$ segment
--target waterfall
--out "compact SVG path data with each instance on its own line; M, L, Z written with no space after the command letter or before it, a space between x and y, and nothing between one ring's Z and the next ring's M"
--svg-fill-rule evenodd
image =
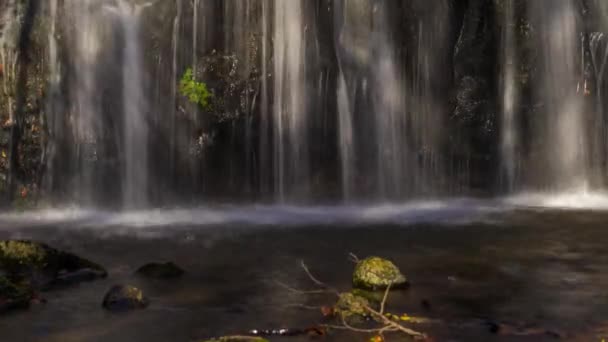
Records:
M140 36L140 21L142 10L153 3L148 3L141 5L131 5L125 0L118 0L118 11L124 34L123 78L124 134L124 176L123 181L124 205L128 207L137 207L146 206L147 198L148 174L149 167L148 162L148 127L146 101L143 91L144 86Z
M73 36L68 37L72 48L72 69L78 71L69 78L70 98L68 102L73 139L75 143L75 149L72 160L66 161L73 164L77 171L73 183L68 186L78 201L87 205L95 203L94 177L95 167L94 163L98 155L100 133L103 129L102 112L97 84L99 67L99 57L102 47L102 27L107 24L102 16L96 15L101 3L95 0L67 0L64 5L69 11L67 15L71 24L78 29L73 31ZM56 113L53 115L62 115L62 113Z
M58 141L59 137L65 134L61 122L61 118L58 114L63 111L63 106L61 102L61 81L62 83L61 66L58 54L57 28L58 24L58 0L50 0L49 5L51 28L48 34L49 84L49 93L47 105L48 118L49 144L47 148L48 160L48 173L52 175L57 167L55 163L58 151ZM53 178L49 177L45 186L50 189L54 189Z
M577 84L581 84L580 53L580 27L577 21L577 3L572 0L556 0L548 7L542 2L529 2L529 8L532 21L538 26L540 54L540 77L534 82L535 96L541 105L540 109L543 121L537 123L533 137L537 150L542 156L537 175L539 182L545 189L563 191L575 191L587 188L590 180L590 172L587 153L590 147L585 123L587 114L583 106L584 93L577 91Z
M274 71L273 118L274 164L275 190L277 198L281 201L286 200L289 194L293 194L297 187L297 191L305 194L309 191L308 156L307 126L308 122L306 74L305 43L304 0L296 0L288 2L281 0L274 0L274 32L273 36L274 50Z
M516 143L517 139L516 134L517 130L516 123L516 104L518 103L517 94L516 74L517 70L516 47L516 41L515 36L518 29L518 25L515 15L514 0L508 0L504 2L503 34L502 49L503 57L502 92L502 133L501 154L503 178L508 192L513 191L516 180L516 166L517 158Z
M406 115L405 90L394 52L395 48L392 44L388 25L389 19L388 15L389 7L376 3L373 10L374 16L373 21L375 25L370 36L371 42L370 49L372 54L370 63L371 73L363 91L370 91L374 122L376 129L376 150L375 171L378 182L378 195L382 198L398 198L403 196L405 192L406 181L404 177L406 173L408 149L406 126Z
M29 3L13 0L0 4L0 61L2 68L0 100L5 127L17 122L26 139L17 142L16 158L4 157L16 166L9 172L0 158L0 173L20 172L13 185L35 188L39 174L49 195L84 205L141 208L179 200L189 204L211 199L270 201L283 203L397 201L446 196L486 195L533 191L564 192L603 190L608 182L608 121L604 115L608 53L608 6L601 0L478 1L278 0L183 0L147 2L143 0L49 0L40 6L32 31L30 54L25 87L25 108L16 108L15 86L20 75L19 18L11 15ZM180 79L192 67L195 86L205 87L211 93L206 106L180 92ZM38 171L19 170L25 145L43 141L45 154L28 159L23 165L43 164ZM42 135L26 132L43 111L46 115ZM0 143L13 141L0 133Z
M200 3L199 5L200 0L192 0L192 10L193 16L192 23L193 21L192 38L192 66L196 74L197 68L198 51L199 35L199 17Z
M344 199L349 200L352 195L354 184L353 175L354 161L353 130L351 105L347 85L344 74L341 70L338 78L337 99L338 103L339 129L338 133L341 162L341 166L342 190Z
M170 104L172 111L169 119L170 125L170 147L175 146L177 142L176 135L177 134L176 127L176 118L178 114L177 104L178 98L179 71L178 68L179 64L178 62L180 43L180 28L183 12L183 4L182 0L176 0L176 14L173 22L171 44L172 52L171 56L172 60L171 71L171 95ZM169 153L169 174L174 175L176 172L176 160L172 150Z

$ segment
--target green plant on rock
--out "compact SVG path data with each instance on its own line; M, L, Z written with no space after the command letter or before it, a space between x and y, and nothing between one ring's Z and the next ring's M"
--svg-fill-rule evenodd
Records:
M212 95L208 89L206 84L202 82L197 81L192 68L188 68L184 73L180 81L179 90L181 95L187 97L190 102L196 104L200 106L204 109L208 109L209 105L209 101Z

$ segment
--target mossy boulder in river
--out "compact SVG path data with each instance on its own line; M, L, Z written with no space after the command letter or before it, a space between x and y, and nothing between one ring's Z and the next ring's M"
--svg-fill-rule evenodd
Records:
M142 309L147 307L149 303L148 299L144 295L143 291L133 286L127 285L115 285L108 291L103 300L102 306L106 309L112 311L127 311L137 309Z
M370 307L370 302L365 298L356 295L349 292L340 294L338 301L335 306L335 311L344 319L348 321L352 321L358 319L362 319L370 315L367 307Z
M0 314L2 314L17 309L24 309L30 306L30 302L33 298L33 290L26 284L20 284L14 283L4 276L0 276Z
M353 284L355 288L375 290L379 290L386 289L389 285L393 288L403 287L407 286L407 279L400 271L395 264L388 260L378 257L369 257L358 262L353 275Z
M28 281L34 288L42 289L57 285L66 284L106 277L107 273L105 269L99 265L88 260L79 257L71 253L60 251L43 244L30 241L10 240L0 241L0 272L13 281Z
M162 279L166 279L175 278L182 276L184 272L180 267L171 262L165 263L150 263L143 266L139 268L136 272L136 274L142 276L150 278Z

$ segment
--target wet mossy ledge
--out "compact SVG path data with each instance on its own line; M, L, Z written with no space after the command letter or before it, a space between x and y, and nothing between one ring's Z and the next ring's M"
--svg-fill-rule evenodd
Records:
M47 245L33 241L15 240L0 240L0 315L18 309L24 309L29 307L30 303L35 297L38 292L78 283L107 277L107 271L100 265L71 253L58 250Z

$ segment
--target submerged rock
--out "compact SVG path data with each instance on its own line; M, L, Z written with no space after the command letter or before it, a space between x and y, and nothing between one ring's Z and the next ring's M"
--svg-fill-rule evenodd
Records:
M29 307L31 301L34 297L32 288L26 284L18 284L14 283L4 276L0 276L0 314L2 314L17 309L24 309Z
M340 294L338 301L335 306L335 311L343 318L348 321L352 321L358 319L362 319L370 315L366 307L370 307L370 302L365 298L349 292Z
M44 289L60 284L64 285L89 280L106 277L107 273L105 269L99 265L70 253L57 250L45 244L30 241L12 240L0 241L0 274L5 274L7 278L16 281L24 281L30 284L34 289Z
M395 264L388 260L378 257L369 257L358 262L353 275L353 284L355 288L377 290L386 289L389 285L393 288L397 288L407 286L407 279L400 271Z
M185 272L178 266L172 262L165 263L150 263L143 266L139 268L136 272L137 275L139 275L150 278L165 279L176 278L182 276Z
M374 291L362 289L353 289L352 292L355 296L363 297L372 303L381 303L382 300L384 296L384 293L379 291Z
M137 309L142 309L147 307L150 301L144 296L143 291L133 286L127 285L115 285L108 291L103 300L102 306L106 309L112 311L125 311Z

